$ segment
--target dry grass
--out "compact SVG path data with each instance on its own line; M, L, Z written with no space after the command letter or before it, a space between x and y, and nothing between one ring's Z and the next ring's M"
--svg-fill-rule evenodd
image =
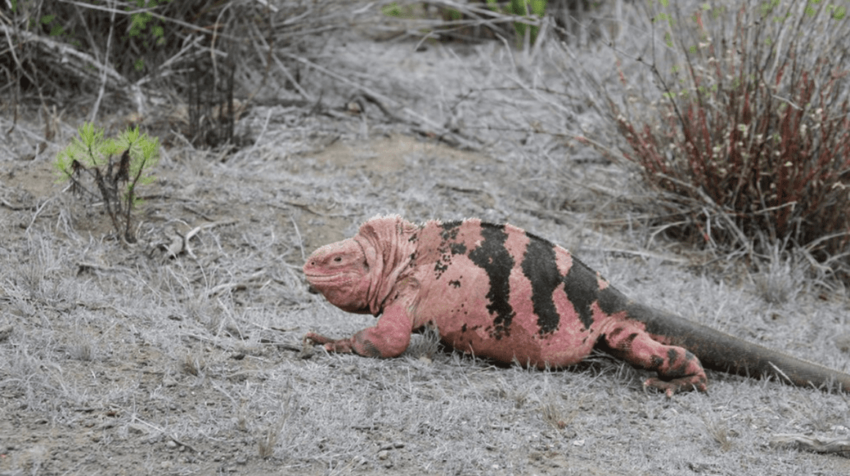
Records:
M415 43L375 43L353 36L326 46L327 67L350 73L349 80L393 98L394 112L426 123L458 125L455 134L479 145L482 153L460 152L434 141L398 135L417 126L393 120L367 102L365 116L339 112L355 88L316 71L309 77L316 97L323 87L327 114L317 114L312 105L257 107L236 125L253 134L253 145L229 156L178 145L167 147L141 214L137 245L107 240L108 218L50 188L50 158L60 147L48 144L47 155L23 163L17 153L43 141L43 122L15 128L0 153L6 171L0 178L3 268L0 274L0 329L13 329L0 343L0 451L0 472L89 474L97 472L200 473L399 474L689 474L847 474L846 459L767 445L774 434L813 432L846 437L848 402L843 396L711 373L711 394L684 394L670 400L640 391L647 374L600 355L570 372L496 367L472 357L441 351L433 335L417 336L405 356L388 361L299 350L301 338L308 330L343 337L375 322L371 316L345 314L306 292L300 269L306 252L354 232L361 221L378 213L401 213L413 220L474 216L513 223L568 246L627 294L726 331L846 371L848 358L832 341L846 326L846 297L821 293L780 256L767 288L792 290L792 299L770 302L749 273L710 274L685 267L706 257L677 249L640 225L642 197L622 169L601 158L574 137L607 127L576 92L552 92L573 66L558 45L541 46L535 58L491 43L466 50L429 42L427 51L412 53ZM604 53L575 50L578 64L595 65L601 78L615 69ZM197 227L188 251L170 258L164 247ZM60 123L57 138L69 138L77 124ZM1 129L10 129L9 116L0 116Z

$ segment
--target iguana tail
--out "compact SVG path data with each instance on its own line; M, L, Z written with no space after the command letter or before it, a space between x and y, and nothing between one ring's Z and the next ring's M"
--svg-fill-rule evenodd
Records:
M629 316L645 324L648 333L666 344L680 346L694 353L705 367L712 369L754 378L771 376L780 381L803 387L811 386L823 389L836 389L850 394L850 375L761 346L688 320L679 316L635 303L630 303L628 307Z

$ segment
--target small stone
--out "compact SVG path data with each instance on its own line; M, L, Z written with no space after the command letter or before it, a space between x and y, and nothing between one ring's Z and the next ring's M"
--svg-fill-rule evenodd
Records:
M386 450L382 450L377 453L378 460L387 460L389 457L389 452Z
M836 345L841 351L846 353L850 353L850 333L844 333L846 334L841 334L835 337L834 340Z
M166 447L170 448L168 449L173 449L177 447L178 446L177 443L172 440L170 440L166 443Z
M0 328L0 342L7 340L11 335L13 330L12 326L6 326L2 328Z
M132 423L128 425L128 430L130 433L142 435L140 434L147 434L148 432L148 428L140 424L139 424Z

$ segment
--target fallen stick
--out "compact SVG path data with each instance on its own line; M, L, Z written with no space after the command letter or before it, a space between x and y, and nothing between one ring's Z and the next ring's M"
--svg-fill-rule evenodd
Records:
M819 453L827 453L850 452L850 439L844 438L829 438L815 437L798 434L778 434L771 437L770 446L784 446L797 445L807 450Z

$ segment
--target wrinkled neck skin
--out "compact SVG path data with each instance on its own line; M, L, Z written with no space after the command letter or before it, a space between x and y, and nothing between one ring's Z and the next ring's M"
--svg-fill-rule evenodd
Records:
M401 279L407 269L412 255L417 244L410 242L409 238L417 228L412 224L397 216L372 218L361 226L359 234L351 238L362 247L368 267L369 283L367 298L370 313L377 316L381 313L388 298L393 291L397 282Z
M403 278L416 245L409 240L418 227L396 216L374 217L362 225L358 234L351 238L323 246L315 251L307 260L303 269L308 282L331 303L347 312L380 314L394 289L398 280Z

